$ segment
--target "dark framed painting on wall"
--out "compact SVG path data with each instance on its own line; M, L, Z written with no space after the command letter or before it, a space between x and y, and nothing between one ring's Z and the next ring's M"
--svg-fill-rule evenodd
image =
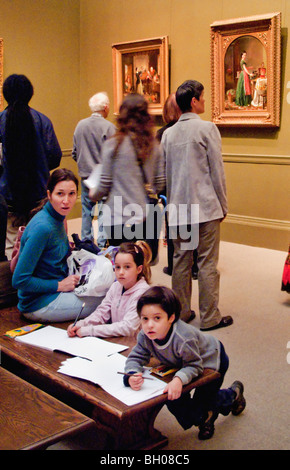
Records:
M281 12L214 22L211 26L211 72L212 106L212 121L219 126L244 126L279 127L280 122L281 40Z
M149 105L149 113L156 115L161 115L165 101L169 93L169 87L168 36L142 40L126 43L112 44L113 74L114 98L114 113L117 114L121 103L124 97L130 93L140 93L145 97Z

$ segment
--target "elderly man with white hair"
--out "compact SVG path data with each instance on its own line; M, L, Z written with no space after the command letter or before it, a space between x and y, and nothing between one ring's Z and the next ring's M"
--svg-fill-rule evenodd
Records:
M100 152L103 142L109 137L115 134L116 130L115 125L106 119L109 113L109 99L106 92L98 92L90 98L88 103L92 113L90 117L80 120L76 127L73 138L73 143L72 158L77 162L79 175L81 179L82 226L81 231L81 237L94 241L94 233L92 224L96 202L91 201L88 194L89 190L83 181L88 178L96 164L100 163ZM98 241L98 245L102 248L107 241L99 232ZM101 208L101 202L99 205L99 215Z

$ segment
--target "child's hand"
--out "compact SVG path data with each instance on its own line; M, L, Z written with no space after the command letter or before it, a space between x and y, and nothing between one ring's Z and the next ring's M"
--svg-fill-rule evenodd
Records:
M144 381L143 376L142 378L142 373L137 373L139 374L134 374L131 376L130 377L128 381L131 388L136 391L140 389Z
M179 377L174 377L172 381L168 383L163 392L164 393L168 393L168 398L169 400L173 400L177 399L181 396L182 390L182 386L183 386L182 382Z
M77 336L81 337L80 332L80 327L77 326L77 323L74 327L73 324L71 324L67 329L67 333L69 337L72 337Z

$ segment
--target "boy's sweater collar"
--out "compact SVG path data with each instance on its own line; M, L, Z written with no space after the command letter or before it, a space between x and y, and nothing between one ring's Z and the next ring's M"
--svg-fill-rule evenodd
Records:
M153 340L153 344L154 342L157 346L158 347L162 347L166 345L170 342L173 335L173 331L174 333L176 328L176 323L173 323L170 328L165 338L161 340Z

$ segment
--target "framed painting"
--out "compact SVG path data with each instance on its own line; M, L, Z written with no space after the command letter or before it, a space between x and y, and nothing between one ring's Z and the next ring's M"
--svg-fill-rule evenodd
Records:
M4 102L2 89L3 87L3 40L4 39L0 38L0 111L2 111L3 110Z
M212 101L212 121L219 126L244 126L279 127L280 123L281 56L281 12L214 22L211 26L211 79Z
M118 114L119 108L122 101L125 96L130 93L138 93L143 94L149 105L149 112L154 115L161 115L165 101L169 93L169 65L168 36L136 41L127 43L112 44L113 74L114 96L114 113Z

